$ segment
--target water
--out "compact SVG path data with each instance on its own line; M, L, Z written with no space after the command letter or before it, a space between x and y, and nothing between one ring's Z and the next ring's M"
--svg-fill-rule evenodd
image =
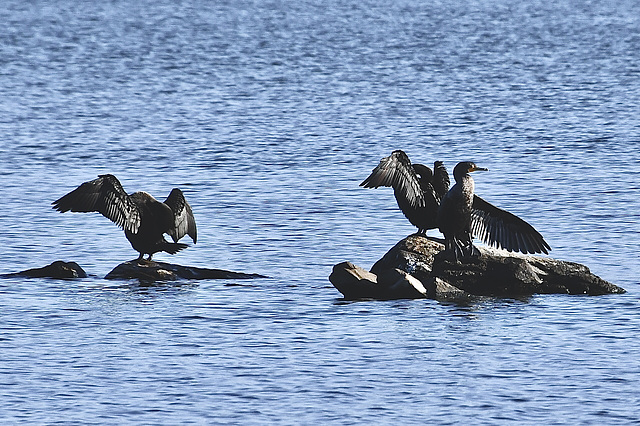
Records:
M108 2L6 2L0 15L0 122L1 274L44 265L58 259L79 262L92 277L72 281L9 279L0 280L0 418L4 424L107 423L150 424L257 423L295 424L328 423L624 424L640 422L640 370L638 262L640 106L640 6L634 1L597 2L480 0L471 2L361 1ZM333 265L347 259L367 268L413 229L397 209L391 190L367 190L357 187L381 158L399 147L421 163L442 159L449 168L466 158L492 170L476 176L477 190L484 198L527 219L547 238L554 257L586 264L597 274L627 289L628 294L602 297L536 296L522 300L483 299L466 306L423 300L345 303L327 279ZM174 186L184 189L200 227L198 244L174 256L159 253L156 258L181 264L262 273L272 278L250 281L209 281L149 286L101 279L114 265L137 256L118 228L98 214L60 214L49 208L52 201L100 173L115 173L128 191L145 190L162 199Z

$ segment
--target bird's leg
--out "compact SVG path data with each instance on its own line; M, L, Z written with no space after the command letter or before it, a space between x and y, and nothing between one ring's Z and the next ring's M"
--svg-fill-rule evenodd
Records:
M460 262L460 258L464 257L465 253L464 248L461 241L454 237L453 240L453 254L454 260L457 264L458 263Z
M449 257L451 254L451 250L452 246L451 244L451 240L446 234L444 243L445 247L443 252L445 253L446 257Z
M456 237L451 237L445 234L445 249L444 251L448 260L452 261L457 263L459 258L459 251L458 242Z
M418 229L414 234L411 235L423 236L426 236L426 230L422 229Z
M148 258L146 260L150 262L151 260L152 262L152 255L154 254L149 254Z
M137 263L139 263L143 261L143 254L142 251L137 259L136 258Z
M470 239L469 244L469 256L477 258L481 256L481 253L478 248L474 245L472 241Z
M471 244L470 247L470 256L473 257L477 258L481 256L481 253L477 247L474 246L476 245Z
M473 239L472 235L470 231L466 230L465 232L464 230L464 251L466 256L471 257L480 257L481 254L479 250L473 244Z
M459 264L459 259L463 256L463 252L460 241L455 236L451 237L445 233L445 247L444 251L445 255L445 259L452 261Z

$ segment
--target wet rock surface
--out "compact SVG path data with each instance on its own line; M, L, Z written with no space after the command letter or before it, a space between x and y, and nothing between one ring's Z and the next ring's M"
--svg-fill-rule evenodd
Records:
M67 279L78 278L86 278L87 274L78 264L74 262L55 261L49 265L39 268L28 269L20 272L2 275L5 277L18 277L41 278Z
M417 235L410 235L398 243L367 271L349 262L345 262L335 265L328 280L348 299L374 299L429 298L443 300L467 298L477 296L517 297L535 294L579 294L596 295L625 293L625 290L596 276L584 265L544 257L516 254L490 248L480 247L481 257L465 258L457 262L448 259L442 251L444 247L440 240Z
M183 279L197 280L204 279L243 279L266 278L265 276L258 274L237 272L215 269L184 266L162 262L150 261L143 261L139 262L135 260L122 263L116 267L105 276L105 279L138 279L144 281L163 281Z
M158 281L172 281L182 279L196 280L207 279L251 279L268 277L258 274L237 272L218 269L192 267L153 261L140 261L135 260L118 264L104 279L123 280L136 279L147 282ZM1 278L19 277L42 278L70 279L75 278L86 278L87 274L76 262L70 262L56 261L42 268L35 268L15 273L5 274Z

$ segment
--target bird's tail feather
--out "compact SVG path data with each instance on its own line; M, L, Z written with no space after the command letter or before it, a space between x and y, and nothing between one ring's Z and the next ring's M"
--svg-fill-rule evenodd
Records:
M175 254L180 251L190 246L188 244L180 243L175 243L165 242L162 246L162 251L164 251L170 254Z

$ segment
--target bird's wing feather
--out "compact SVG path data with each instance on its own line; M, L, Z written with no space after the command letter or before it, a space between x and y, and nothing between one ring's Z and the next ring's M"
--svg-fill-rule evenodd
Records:
M374 168L372 173L359 185L368 188L377 188L381 186L391 187L404 198L414 207L423 207L427 204L417 176L407 155L402 150L396 150L389 156L381 159L379 165Z
M84 183L74 190L52 203L53 208L61 212L99 212L125 230L137 233L140 223L140 210L125 191L115 175L101 175L96 179Z
M432 181L432 185L437 196L441 199L445 196L449 189L450 185L450 180L449 175L445 166L441 161L435 161L434 164L433 176Z
M551 249L540 233L533 228L530 224L513 214L494 206L476 195L474 195L473 207L471 215L471 228L473 235L477 237L487 244L499 247L511 251L518 251L524 253L547 253Z
M197 240L197 229L195 219L191 208L180 189L174 188L164 202L164 203L170 207L173 212L174 218L174 227L168 231L174 242L176 242L184 236L189 235L195 244Z

